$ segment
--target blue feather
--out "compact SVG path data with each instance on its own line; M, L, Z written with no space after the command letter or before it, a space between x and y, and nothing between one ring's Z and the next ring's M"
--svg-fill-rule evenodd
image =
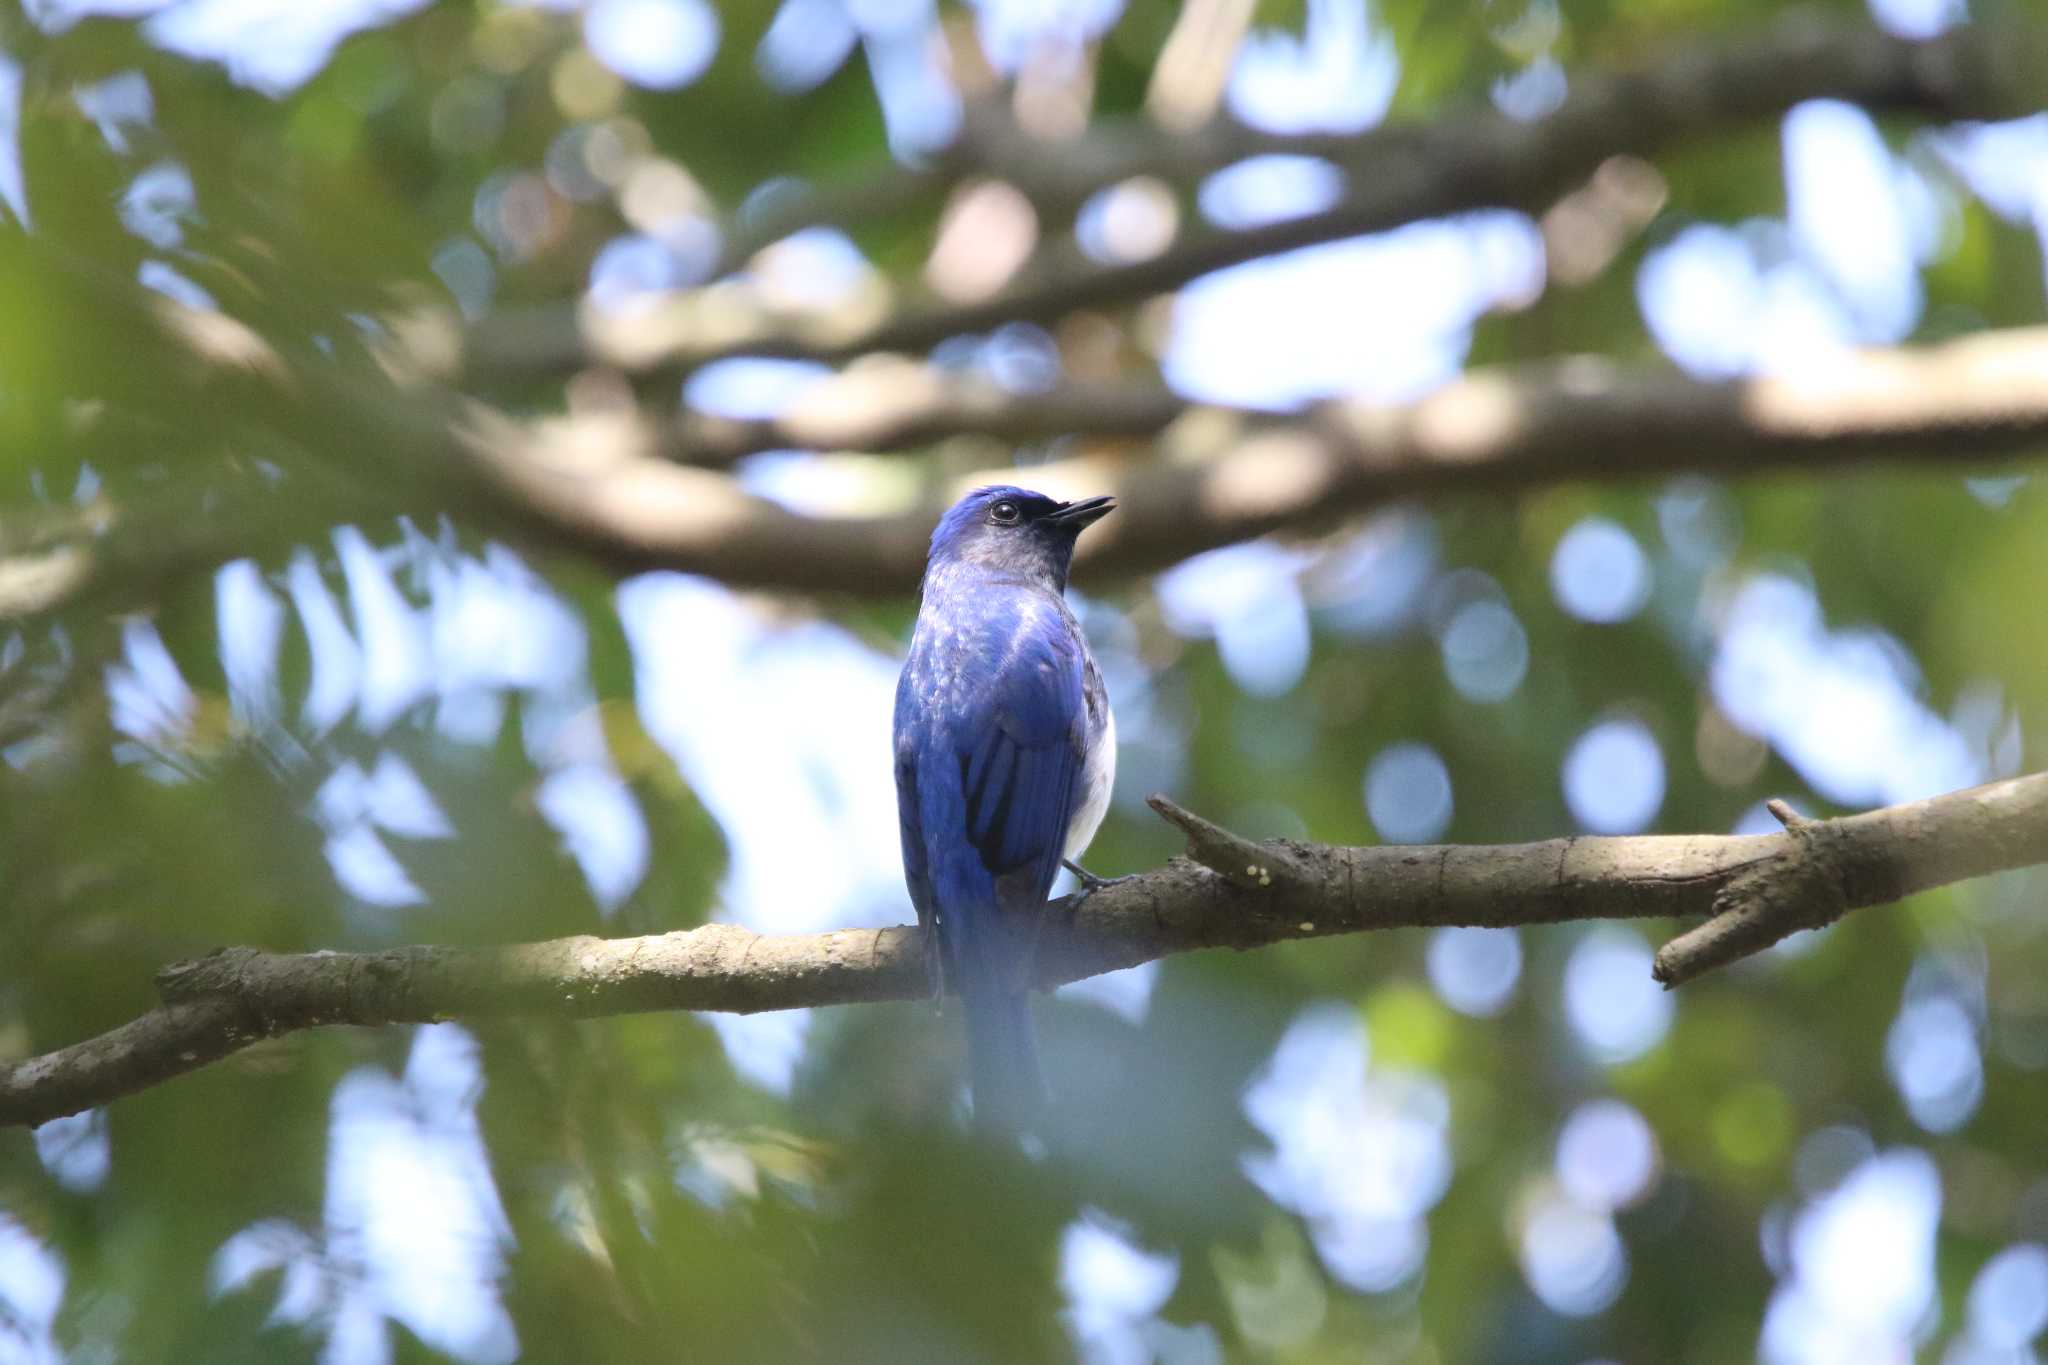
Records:
M1014 489L991 489L969 496L942 521L934 541L919 623L895 699L896 768L906 879L922 926L936 937L941 960L966 1009L978 1123L1007 1130L1028 1122L1045 1097L1028 1006L1038 919L1058 870L1091 734L1086 646L1060 595L1074 536L1100 510L1091 507L1062 524L1059 503ZM1014 526L995 521L999 501L1043 519Z

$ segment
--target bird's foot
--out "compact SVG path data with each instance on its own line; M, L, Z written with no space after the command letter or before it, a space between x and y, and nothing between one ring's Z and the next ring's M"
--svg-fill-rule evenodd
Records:
M1061 864L1079 880L1081 888L1072 901L1070 909L1077 910L1097 892L1106 888L1134 880L1140 874L1130 874L1118 877L1106 878L1095 875L1073 861L1063 859Z

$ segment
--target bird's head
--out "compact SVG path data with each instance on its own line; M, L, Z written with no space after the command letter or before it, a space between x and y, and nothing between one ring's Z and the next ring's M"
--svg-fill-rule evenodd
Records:
M1083 529L1116 508L1114 499L1106 495L1064 503L1031 490L996 484L971 491L943 515L932 537L927 573L957 565L973 565L1034 581L1046 581L1056 592L1064 589L1077 537Z

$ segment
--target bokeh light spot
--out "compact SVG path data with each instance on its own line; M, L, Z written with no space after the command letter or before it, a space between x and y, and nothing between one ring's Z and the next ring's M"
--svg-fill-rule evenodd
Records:
M1795 1217L1788 1238L1790 1274L1774 1295L1763 1325L1760 1354L1767 1365L1831 1365L1835 1362L1912 1359L1927 1310L1935 1298L1935 1237L1941 1205L1941 1181L1934 1163L1922 1152L1902 1148L1869 1159Z
M1089 1360L1145 1359L1143 1325L1165 1305L1179 1280L1179 1263L1175 1255L1145 1251L1126 1229L1095 1209L1084 1209L1081 1219L1069 1225L1061 1235L1059 1281L1069 1306L1063 1315L1071 1332Z
M1184 635L1214 634L1223 666L1240 688L1254 697L1276 697L1293 689L1308 666L1312 641L1307 611L1298 580L1302 562L1298 553L1262 542L1250 542L1197 555L1159 576L1154 585L1168 626Z
M718 13L701 0L597 0L585 14L584 36L593 54L616 74L642 87L666 90L681 88L702 75L715 53L719 35Z
M1587 1317L1605 1310L1619 1295L1627 1279L1627 1261L1623 1246L1611 1219L1565 1199L1545 1200L1524 1223L1521 1238L1521 1260L1525 1278L1539 1299L1552 1311L1567 1317Z
M1440 837L1449 826L1454 811L1450 775L1441 757L1427 744L1411 741L1388 746L1372 759L1365 775L1364 798L1368 815L1382 840L1391 843L1430 842Z
M1247 1089L1242 1103L1247 1117L1273 1144L1269 1152L1247 1152L1241 1160L1247 1177L1279 1205L1303 1217L1325 1266L1339 1280L1364 1292L1381 1292L1405 1282L1420 1269L1426 1245L1425 1215L1447 1188L1451 1172L1448 1142L1449 1100L1442 1083L1431 1074L1367 1066L1366 1032L1353 1011L1336 1005L1305 1010L1283 1037L1269 1062Z
M1230 229L1248 228L1321 211L1334 203L1344 187L1342 173L1330 163L1314 157L1286 155L1266 155L1247 159L1215 173L1201 184L1197 201L1204 216L1219 226Z
M1431 937L1426 959L1430 982L1442 999L1452 1008L1472 1017L1488 1017L1500 1013L1512 1000L1522 968L1522 949L1516 929L1463 926L1438 929Z
M1932 1133L1947 1133L1959 1128L1975 1111L1983 1093L1983 1067L1974 1023L1961 1003L1949 994L1936 994L1906 1002L1888 1033L1885 1052L1887 1068L1914 1121Z
M1653 954L1635 930L1604 924L1588 932L1573 950L1565 971L1563 983L1567 1018L1582 1044L1596 1059L1613 1065L1639 1057L1661 1041L1669 1027L1674 1007L1672 997L1659 986L1651 974Z
M1651 585L1648 561L1636 539L1618 523L1602 518L1587 518L1572 526L1560 540L1551 559L1550 574L1552 588L1561 607L1582 620L1604 624L1623 622L1636 614L1647 600Z
M1565 1122L1558 1140L1555 1162L1559 1182L1578 1205L1607 1214L1635 1203L1651 1191L1658 1174L1659 1158L1656 1140L1642 1114L1618 1099L1599 1099L1580 1105Z
M1476 702L1499 702L1512 695L1525 678L1529 657L1526 632L1512 610L1501 602L1482 599L1466 603L1455 611L1442 633L1441 648L1446 671L1454 687L1465 697Z
M1662 752L1655 739L1641 723L1628 718L1598 723L1580 736L1564 759L1563 780L1566 801L1576 821L1592 832L1612 835L1637 833L1652 823L1662 803L1665 779Z
M1968 1320L1971 1333L1990 1348L2012 1351L2026 1346L2048 1328L2048 1249L2037 1243L2023 1243L2000 1250L1983 1265L1968 1293Z
M90 1193L101 1186L110 1170L112 1158L111 1141L103 1110L95 1109L49 1121L33 1129L33 1138L38 1158L59 1184L76 1193Z

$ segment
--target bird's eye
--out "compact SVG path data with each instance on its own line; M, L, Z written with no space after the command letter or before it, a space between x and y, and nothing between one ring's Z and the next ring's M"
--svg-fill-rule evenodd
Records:
M1013 525L1018 521L1020 513L1018 504L1007 500L993 503L989 510L990 519L999 525Z

